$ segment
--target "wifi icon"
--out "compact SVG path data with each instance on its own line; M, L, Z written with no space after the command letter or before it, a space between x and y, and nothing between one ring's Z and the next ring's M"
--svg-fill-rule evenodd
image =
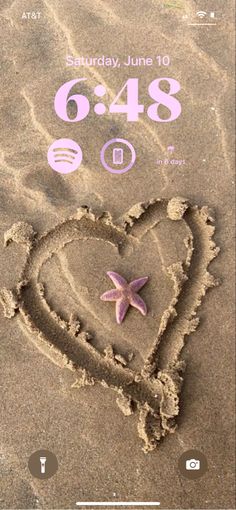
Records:
M207 15L207 12L205 11L198 11L196 14L198 17L202 19L203 18Z
M82 161L82 151L80 146L74 141L70 139L65 138L56 140L52 143L48 150L47 157L48 162L50 166L53 170L62 174L67 174L77 170L80 165Z

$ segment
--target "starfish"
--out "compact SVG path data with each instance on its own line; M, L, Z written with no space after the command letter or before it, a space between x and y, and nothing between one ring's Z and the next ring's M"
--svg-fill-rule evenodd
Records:
M147 313L147 308L145 303L141 297L137 293L146 283L149 277L142 277L134 280L129 283L122 276L117 273L112 271L108 271L107 274L110 278L114 284L116 288L107 291L100 296L100 299L104 301L116 301L116 320L118 324L121 324L125 317L127 311L130 305L136 308L145 316Z

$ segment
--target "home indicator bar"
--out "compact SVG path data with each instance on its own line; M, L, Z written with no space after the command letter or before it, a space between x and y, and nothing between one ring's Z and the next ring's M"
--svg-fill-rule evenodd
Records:
M127 507L148 506L152 507L159 506L161 502L76 502L77 507L78 506L97 507L106 507L110 506L115 507L113 506L119 507L123 507L121 506Z

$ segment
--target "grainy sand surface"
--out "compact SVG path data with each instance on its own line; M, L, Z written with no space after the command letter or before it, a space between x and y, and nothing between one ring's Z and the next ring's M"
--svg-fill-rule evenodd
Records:
M44 0L37 3L40 19L22 19L22 13L32 9L24 0L0 1L1 45L0 240L0 284L2 305L0 309L1 349L0 509L52 509L75 508L75 501L160 501L163 509L228 509L234 507L233 484L233 291L234 258L233 253L234 212L233 127L233 36L234 2L215 0L214 5L186 0L183 9L163 8L162 3L154 0L104 0ZM124 115L95 115L92 110L97 101L92 90L101 83L108 89L104 102L110 103L128 78L140 78L140 103L147 104L147 88L152 79L164 76L175 78L182 84L178 97L182 105L182 115L173 123L155 123L142 113L138 122L127 122ZM140 293L149 308L145 319L132 308L121 326L116 325L114 303L103 303L98 297L113 285L105 273L110 270L118 271L129 280L148 274L150 280ZM65 123L56 116L53 106L56 91L64 82L81 77L88 78L82 88L93 106L87 119L79 123ZM105 68L101 67L66 67L66 55L95 57L103 55L118 57L122 63L129 56L171 55L171 66ZM135 167L123 175L114 175L104 170L100 162L100 149L108 139L120 136L130 141L138 152ZM65 176L55 172L48 165L46 156L49 145L58 138L72 138L83 148L83 162L78 170ZM29 456L38 449L48 449L56 454L59 465L56 475L47 481L31 477L27 466ZM186 480L178 472L178 458L188 449L202 450L208 461L208 472L197 481ZM213 10L222 14L214 27L187 26L199 9ZM186 162L182 165L157 165L155 160L168 158L168 145L175 145L175 158ZM84 209L77 212L84 204L95 213L94 218ZM186 201L168 201L173 197L185 197ZM16 286L27 278L29 286ZM122 366L120 355L128 362L126 367ZM141 371L142 382L133 379ZM178 361L185 361L184 373ZM116 391L98 383L104 381ZM111 214L101 219L103 210ZM32 230L24 228L26 223L32 225Z

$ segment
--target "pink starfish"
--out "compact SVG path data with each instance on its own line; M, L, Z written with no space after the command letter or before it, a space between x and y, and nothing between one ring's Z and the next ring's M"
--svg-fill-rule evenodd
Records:
M142 315L147 315L147 308L145 303L141 297L136 293L144 286L148 279L148 277L143 277L136 279L129 283L125 280L122 276L115 272L109 271L107 274L113 282L116 288L103 293L100 299L104 301L116 301L116 320L118 324L121 324L125 317L127 311L130 305L136 308L140 311Z

